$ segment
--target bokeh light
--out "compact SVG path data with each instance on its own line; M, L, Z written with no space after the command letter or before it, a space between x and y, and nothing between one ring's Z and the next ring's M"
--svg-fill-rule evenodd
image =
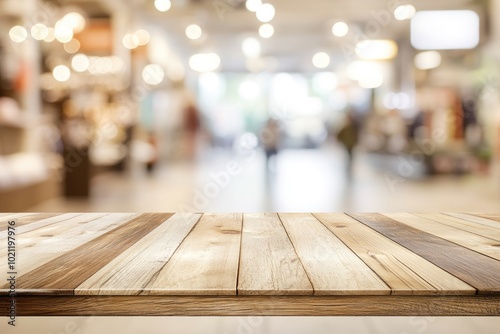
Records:
M321 69L328 67L330 64L330 57L327 53L323 52L318 52L313 56L312 61L313 65L318 68Z
M15 26L11 28L9 32L9 36L13 42L20 43L26 40L28 33L26 29L24 27L20 26Z
M57 81L61 82L65 82L69 80L71 75L71 71L70 70L67 66L63 65L57 65L53 70L53 76Z
M339 21L341 22L336 22L332 27L332 32L334 36L339 37L343 37L347 35L349 31L349 27L345 22Z
M144 81L145 82L150 85L158 85L163 82L163 81L165 77L165 72L163 68L159 65L157 64L149 64L144 67L144 68L142 72L142 77Z
M261 37L266 39L272 37L274 34L274 26L268 23L264 23L266 24L262 24L259 28L259 34Z
M192 69L198 72L208 72L216 70L219 66L221 61L219 56L214 53L199 53L201 54L196 54L190 57L189 64Z
M258 20L264 23L270 22L275 16L275 9L273 5L268 3L259 6L256 12L256 16Z
M192 24L188 26L185 31L187 37L192 40L196 40L202 37L202 30L200 26L196 24Z
M72 57L72 59L71 64L74 71L79 72L84 72L88 70L90 64L89 59L86 55L82 54L78 54Z
M39 40L43 40L48 37L49 33L49 31L48 27L41 23L36 23L38 24L34 24L31 28L31 34L34 39Z
M161 12L165 12L169 10L170 9L172 5L170 0L155 0L154 4L156 9Z

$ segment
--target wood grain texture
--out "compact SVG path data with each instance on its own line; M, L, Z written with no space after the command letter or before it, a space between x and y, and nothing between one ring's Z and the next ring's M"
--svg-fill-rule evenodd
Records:
M198 295L236 295L237 281L242 224L242 214L204 214L195 227L167 263L149 283L143 293L159 294Z
M62 223L70 219L83 215L82 213L68 213L64 214L61 214L53 217L47 218L32 222L29 224L25 224L21 226L17 227L17 219L16 222L16 235L20 235L49 225ZM94 217L100 217L106 215L103 213L95 213L91 214L96 216ZM5 234L1 234L0 239L6 239L7 235ZM5 247L5 244L2 242L0 242L0 247ZM6 225L5 228L6 231Z
M60 225L52 224L34 230L17 237L18 242L17 251L17 267L18 275L25 274L65 253L66 253L115 228L129 221L138 214L124 213L101 214L89 213L80 215L66 220ZM7 259L6 254L0 257L1 264L7 264Z
M163 223L131 247L111 261L104 267L75 289L75 294L90 295L94 294L105 295L136 295L148 289L147 285L159 272L168 261L181 243L198 221L201 216L200 214L187 214L177 213Z
M109 262L162 223L172 215L167 213L142 214L126 223L72 250L25 274L18 277L17 294L73 294L74 289ZM0 291L1 294L5 294L8 287L6 283Z
M461 246L465 247L493 258L500 261L500 243L493 239L488 238L472 233L452 227L434 220L429 220L425 218L410 214L404 213L397 213L393 214L384 214L384 215L407 225L455 243Z
M33 213L31 214L25 215L21 215L21 217L15 217L17 216L11 217L16 220L16 226L18 227L22 226L45 219L58 216L61 214L59 213Z
M405 247L452 274L477 289L479 293L500 293L500 262L491 258L433 235L403 224L381 214L366 214L348 214L352 217Z
M363 262L330 231L311 214L290 214L279 214L285 228L314 288L314 294L320 295L343 294L369 294L378 295L391 293L391 289Z
M340 239L373 270L377 273L392 290L394 294L475 294L477 290L435 265L352 218L342 213L336 214L313 214Z
M18 315L101 315L191 315L195 316L212 315L393 315L500 315L500 241L495 239L500 227L495 214L366 214L245 214L89 213L45 214L29 213L23 214L5 213L0 220L5 225L10 216L23 223L16 227L17 261L18 271L16 297ZM0 267L6 270L7 228L0 230ZM7 303L8 286L4 284L0 290L0 302Z
M461 213L451 213L447 212L443 214L468 221L475 223L481 224L492 227L498 229L500 229L500 216L499 218L495 218L495 216L490 216L490 218L487 218L488 216L477 215Z
M476 216L491 220L498 222L500 222L500 214L481 214L475 213L474 216Z
M83 225L102 217L108 215L104 213L89 213L67 217L60 217L60 216L43 219L32 224L22 226L16 229L16 235L23 235L19 240L17 247L19 249L27 248L42 244L47 240L59 234L63 234L70 229ZM0 250L6 248L6 243L0 243ZM64 224L55 224L60 222L64 220ZM3 236L5 239L6 235Z
M9 220L13 220L16 222L16 226L21 226L44 218L40 217L45 217L47 218L53 215L53 216L60 215L58 214L35 213L2 213L0 216L0 229L6 228Z
M500 296L344 296L340 295L332 296L147 296L18 296L17 301L17 316L355 316L500 316ZM0 308L0 315L7 316L8 308ZM0 304L7 305L8 301L6 297L0 297Z
M491 224L481 224L442 214L415 214L418 216L422 217L444 224L485 237L496 240L500 242L500 230L495 226L497 222L489 221Z
M294 294L292 295L313 294L313 288L277 214L243 214L243 230L238 281L238 295L264 295L268 294L277 295Z

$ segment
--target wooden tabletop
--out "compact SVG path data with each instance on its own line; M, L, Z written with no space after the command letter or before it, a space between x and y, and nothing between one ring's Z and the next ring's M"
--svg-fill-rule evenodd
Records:
M500 315L500 214L474 214L452 213L439 214L319 213L192 214L186 213L70 213L58 214L36 213L1 213L0 261L3 274L15 273L15 295L9 295L12 286L1 283L0 300L3 306L15 299L17 315L61 315L364 315ZM8 268L8 241L15 240L15 266ZM8 231L14 230L13 240L8 238ZM1 314L6 316L7 308L1 307Z

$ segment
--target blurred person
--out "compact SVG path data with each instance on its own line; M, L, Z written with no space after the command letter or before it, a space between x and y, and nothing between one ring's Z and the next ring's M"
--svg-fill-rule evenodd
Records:
M186 142L186 154L189 159L194 159L196 151L196 141L197 135L200 125L199 114L198 109L196 105L194 97L188 94L187 102L184 108L184 126Z
M265 153L266 157L266 165L268 169L271 169L271 159L277 156L278 152L278 147L281 135L280 127L278 122L275 118L270 118L267 122L263 129L261 133L261 139Z
M347 173L350 178L352 175L353 155L353 151L356 146L358 142L358 129L356 124L354 120L354 116L353 112L348 112L343 125L340 129L337 134L337 138L338 142L342 144L346 150L347 154Z
M147 142L150 146L151 150L151 153L147 162L146 163L146 168L149 173L153 172L154 169L158 162L159 158L158 146L158 142L156 134L154 132L150 132L149 134L148 132Z

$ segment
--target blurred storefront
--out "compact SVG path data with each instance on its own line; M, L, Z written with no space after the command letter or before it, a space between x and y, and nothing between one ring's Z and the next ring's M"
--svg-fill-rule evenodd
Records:
M449 2L441 5L428 1L391 7L385 2L374 2L362 17L358 14L333 15L308 33L299 30L313 23L298 20L300 6L275 3L272 13L257 13L257 21L244 1L222 2L222 6L192 1L84 1L6 0L0 3L0 211L24 210L53 196L90 197L92 178L103 172L129 173L138 169L152 170L158 165L186 161L194 163L200 146L233 150L241 137L250 138L250 147L262 146L262 132L271 117L279 123L279 149L318 149L333 141L347 114L352 116L361 133L358 151L367 152L367 161L377 168L390 170L401 177L425 177L436 174L475 174L488 177L500 185L500 56L497 46L500 41L500 9L498 1L470 1L455 5Z

